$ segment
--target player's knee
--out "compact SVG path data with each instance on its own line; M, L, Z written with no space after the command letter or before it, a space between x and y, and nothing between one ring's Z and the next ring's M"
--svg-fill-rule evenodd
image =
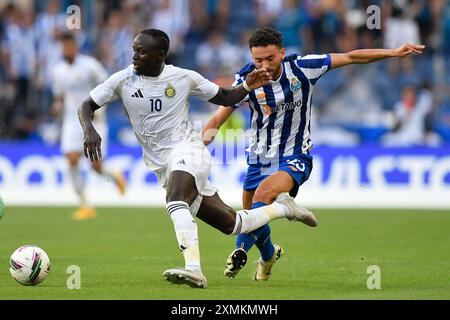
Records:
M277 195L276 192L268 188L260 188L262 189L257 189L255 193L253 198L253 202L260 202L268 204L270 204L275 200Z
M185 199L182 194L181 194L176 191L168 191L166 195L166 203L168 203L174 201L185 201Z
M184 190L177 188L171 188L167 191L166 196L166 203L173 201L182 201L191 204L196 197L196 193L195 195L194 192L186 192L186 190Z

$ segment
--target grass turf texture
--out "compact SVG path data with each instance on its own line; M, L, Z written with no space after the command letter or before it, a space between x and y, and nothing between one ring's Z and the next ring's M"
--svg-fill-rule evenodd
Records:
M286 253L274 267L271 279L267 282L251 281L259 254L255 247L251 250L246 266L234 280L223 277L223 271L226 258L234 246L234 238L222 234L202 222L199 223L202 268L208 280L208 288L204 290L172 285L163 279L162 273L165 269L184 265L178 248L171 221L164 209L136 208L98 208L98 218L83 222L69 220L72 208L36 208L8 207L8 212L0 222L0 299L247 299L450 299L450 213L446 211L418 210L315 210L320 226L314 230L302 224L279 220L271 223L274 242L283 245ZM21 286L11 278L8 270L9 258L13 251L23 244L36 244L47 252L51 261L51 270L47 280L35 287ZM66 271L71 264L81 267L81 290L67 290L66 283L69 276ZM381 290L369 290L366 285L369 265L378 265L381 269Z

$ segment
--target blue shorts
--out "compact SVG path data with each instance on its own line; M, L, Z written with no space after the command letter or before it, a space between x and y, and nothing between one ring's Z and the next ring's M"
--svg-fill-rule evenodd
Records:
M297 195L299 188L309 177L313 166L312 162L313 156L306 154L299 155L281 158L279 163L275 164L271 163L270 165L249 165L243 187L244 191L253 191L257 189L261 182L273 174L279 171L285 171L294 179L294 187L289 193L293 198Z

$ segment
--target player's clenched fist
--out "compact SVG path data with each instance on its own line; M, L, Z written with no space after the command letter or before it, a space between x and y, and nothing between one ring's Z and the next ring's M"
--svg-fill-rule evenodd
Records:
M97 161L101 159L102 158L101 147L101 138L100 136L95 129L89 129L84 135L84 153L86 157L87 158L88 158L92 161Z
M272 77L268 70L266 68L263 68L252 71L247 77L246 80L247 85L252 89L255 89L263 86L269 84L272 79Z

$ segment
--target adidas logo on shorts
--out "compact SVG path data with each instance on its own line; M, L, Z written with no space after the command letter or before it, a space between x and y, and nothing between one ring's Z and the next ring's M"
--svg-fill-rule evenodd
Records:
M184 159L181 160L177 162L177 164L181 164L185 165L186 164Z

